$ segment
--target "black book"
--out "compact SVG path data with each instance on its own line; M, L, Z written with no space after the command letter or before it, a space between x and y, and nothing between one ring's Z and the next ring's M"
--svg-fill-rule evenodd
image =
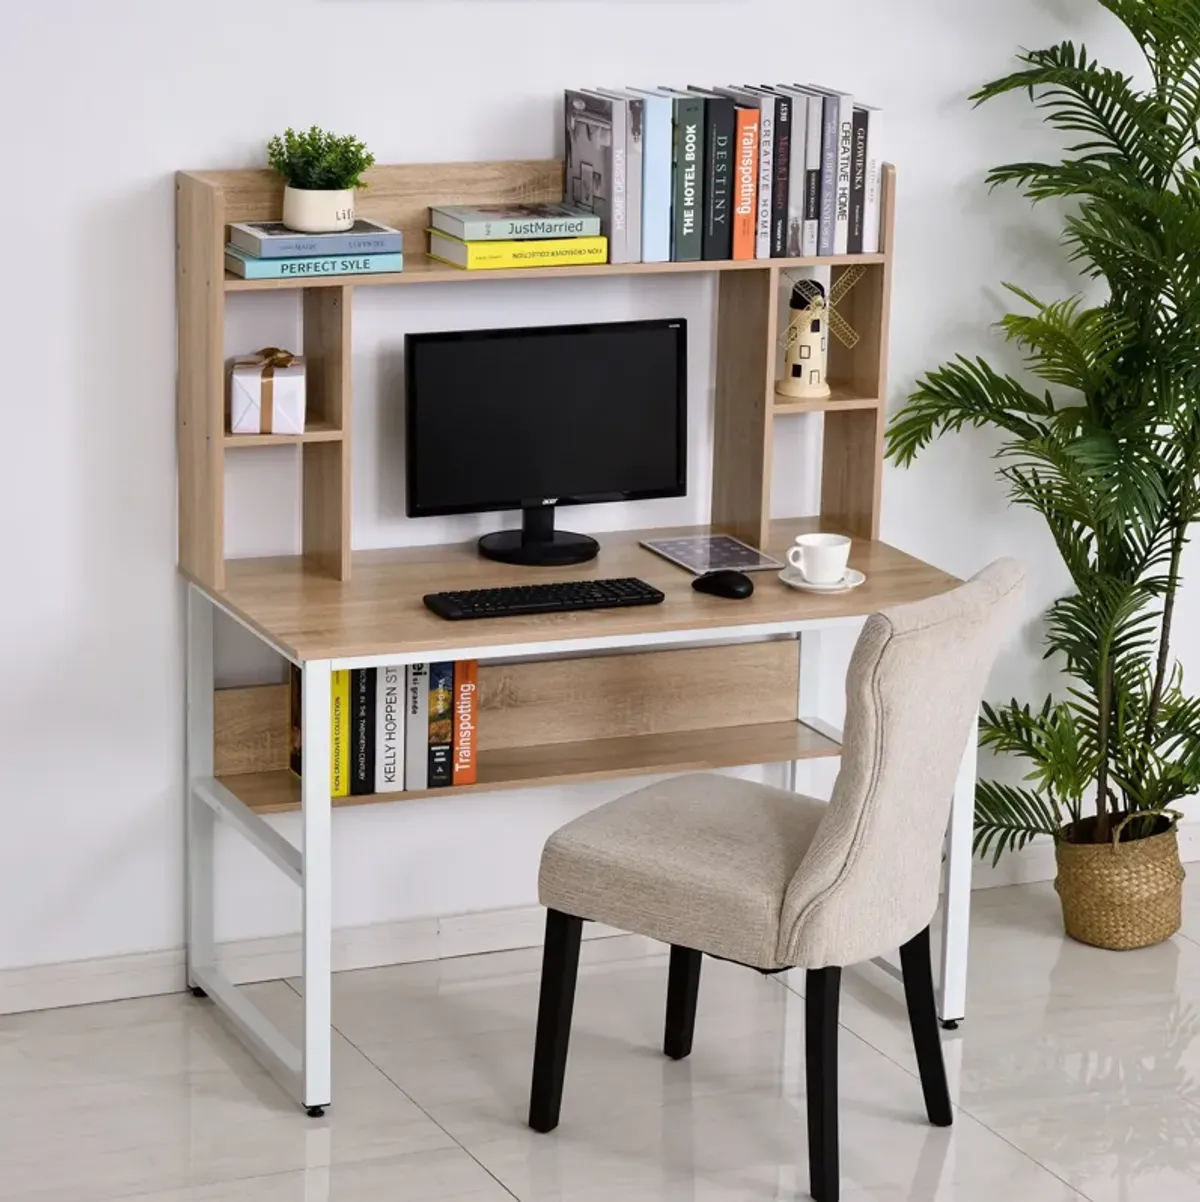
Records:
M736 105L731 98L719 96L700 88L690 88L703 97L705 117L705 164L704 187L703 260L726 261L733 257L733 190L734 146L736 134Z
M865 214L866 206L869 114L865 109L855 107L853 117L853 132L851 178L850 221L848 239L848 254L861 254L864 249Z
M771 199L771 257L786 257L788 252L788 233L790 190L791 141L793 136L794 99L780 92L776 99L774 135L773 180Z
M672 97L674 104L674 141L672 261L700 261L703 256L705 139L705 110L703 97L686 91L666 88L659 90Z
M376 676L373 669L353 669L350 674L350 795L369 795L375 793L375 725Z
M452 760L453 740L453 690L454 662L432 663L429 670L428 719L428 788L444 787L452 784L453 766Z

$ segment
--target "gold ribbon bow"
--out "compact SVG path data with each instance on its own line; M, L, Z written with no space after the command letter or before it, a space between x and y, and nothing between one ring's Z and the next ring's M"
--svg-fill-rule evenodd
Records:
M277 347L266 347L256 353L256 365L262 364L261 404L260 431L265 434L273 433L273 379L276 368L288 368L296 359L292 353Z

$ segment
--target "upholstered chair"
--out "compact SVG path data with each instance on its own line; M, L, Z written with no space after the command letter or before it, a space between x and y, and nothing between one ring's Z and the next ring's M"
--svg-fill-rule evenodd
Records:
M929 928L938 900L942 852L954 785L995 655L1013 614L1024 573L1016 561L1002 559L953 592L881 612L866 620L846 676L847 709L841 769L828 804L777 788L707 773L663 781L609 803L560 828L546 843L540 869L540 900L548 910L529 1124L537 1131L551 1132L559 1123L582 925L591 919L670 944L664 1052L677 1060L691 1052L702 954L723 958L766 973L805 968L807 1106L811 1194L820 1202L838 1198L837 1061L838 1002L841 969L898 949L928 1119L941 1127L953 1122L931 981Z

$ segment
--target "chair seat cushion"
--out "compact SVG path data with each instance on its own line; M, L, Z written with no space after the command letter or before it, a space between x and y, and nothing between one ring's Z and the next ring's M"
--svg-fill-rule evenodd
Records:
M785 893L827 808L825 803L774 787L711 774L693 774L657 783L595 809L553 833L544 849L539 880L539 901L548 908L763 969L787 968L777 960L780 918Z

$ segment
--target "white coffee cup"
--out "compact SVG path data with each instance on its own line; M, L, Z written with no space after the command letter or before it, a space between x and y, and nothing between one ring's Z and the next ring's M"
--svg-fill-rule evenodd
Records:
M837 585L846 577L852 541L849 537L835 534L815 533L798 536L787 556L789 564L800 573L808 583L816 585Z

